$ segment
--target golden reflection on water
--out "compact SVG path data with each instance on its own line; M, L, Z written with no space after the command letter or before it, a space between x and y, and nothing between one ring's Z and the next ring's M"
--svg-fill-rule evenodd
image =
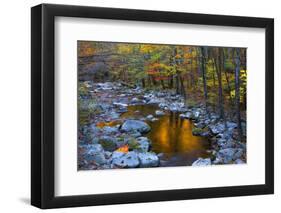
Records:
M142 117L151 114L158 118L159 120L153 122L147 121L147 122L151 127L151 131L146 135L152 142L152 151L155 151L157 153L165 153L169 154L174 153L189 155L193 158L202 157L206 156L206 150L209 146L206 138L195 136L193 136L192 131L193 126L192 122L186 119L181 119L178 113L166 112L166 115L157 117L155 114L156 106L146 105L140 106L130 106L128 109L129 111L121 116L127 118L139 116Z

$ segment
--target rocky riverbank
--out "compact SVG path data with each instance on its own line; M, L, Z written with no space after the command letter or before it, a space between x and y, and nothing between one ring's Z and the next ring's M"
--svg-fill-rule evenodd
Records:
M192 120L195 126L192 131L194 135L202 136L208 138L211 144L210 154L210 158L199 158L192 163L192 166L197 166L217 164L240 164L246 162L246 144L238 141L237 138L236 123L231 121L224 122L219 119L218 115L213 112L207 114L204 106L187 106L182 96L174 93L173 91L153 91L145 90L139 87L132 88L121 83L95 83L88 81L79 84L79 133L78 156L78 168L82 170L95 169L124 168L149 167L156 167L161 166L161 157L164 153L156 153L150 150L153 142L145 134L152 130L147 121L154 122L171 111L180 113L180 118ZM125 118L121 116L128 111L128 107L133 105L155 105L159 107L154 113L144 116L142 113L137 111ZM243 125L244 134L246 134L245 123Z

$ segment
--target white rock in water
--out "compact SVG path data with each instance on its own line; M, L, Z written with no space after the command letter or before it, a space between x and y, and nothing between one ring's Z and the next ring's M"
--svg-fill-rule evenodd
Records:
M146 117L146 118L151 120L152 119L154 118L153 115L152 116L151 114Z
M138 120L128 120L124 122L121 127L121 131L128 132L137 131L141 133L146 133L150 131L151 127L146 123L142 121Z
M210 158L202 159L204 158L199 158L194 162L193 161L192 166L206 166L211 165L211 159Z
M127 107L129 105L127 104L118 102L114 102L113 105L118 106Z
M164 112L160 110L156 110L155 113L157 116L165 115L165 112Z

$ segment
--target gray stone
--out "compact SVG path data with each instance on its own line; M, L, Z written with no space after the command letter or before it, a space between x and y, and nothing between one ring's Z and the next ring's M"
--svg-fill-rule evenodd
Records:
M213 125L209 125L209 128L212 134L216 135L223 132L225 129L225 128L224 124L220 123Z
M138 158L138 154L133 151L132 151L125 154L120 156L121 157L114 156L114 159L112 156L112 164L118 167L125 168L134 168L139 166L140 162Z
M146 118L150 120L154 118L154 116L150 114L150 116L149 114Z
M236 159L235 162L235 164L245 164L245 162L244 161L240 159Z
M227 149L222 149L217 152L217 158L221 159L223 163L228 164L226 163L230 163L236 160L237 159L242 157L243 153L243 149L239 148L225 148Z
M165 115L165 112L160 110L156 110L155 113L158 117L159 116Z
M142 121L136 120L128 120L124 122L121 127L121 131L127 132L136 131L137 131L141 133L145 133L149 132L151 128L150 127L148 124Z
M92 144L84 147L87 151L85 152L84 157L86 161L94 161L96 164L101 165L106 164L107 162L106 157L105 159L104 151L101 145L99 144Z
M144 152L142 153L138 153L138 155L140 162L140 167L157 167L159 164L159 159L157 155L155 153L151 152Z
M145 137L139 137L138 139L137 137L138 147L138 151L145 152L149 151L150 147L150 143L151 144L149 139Z
M191 166L206 166L211 165L211 159L210 158L202 159L204 158L199 158L191 164L193 165Z

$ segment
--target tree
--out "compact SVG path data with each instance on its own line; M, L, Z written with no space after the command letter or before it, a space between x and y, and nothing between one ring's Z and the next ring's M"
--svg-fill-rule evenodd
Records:
M240 105L240 62L240 53L239 49L235 48L235 66L236 64L235 71L235 104L236 112L237 126L239 139L241 142L242 138L242 131L241 122Z

